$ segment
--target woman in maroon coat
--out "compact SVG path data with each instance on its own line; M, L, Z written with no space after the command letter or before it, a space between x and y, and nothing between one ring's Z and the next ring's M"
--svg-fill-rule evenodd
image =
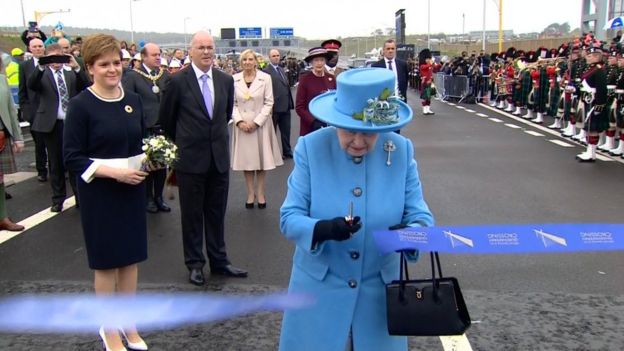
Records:
M315 97L329 90L336 90L336 84L335 77L325 71L325 67L327 56L327 51L320 47L310 48L307 58L303 59L313 68L307 73L302 75L299 80L296 97L295 109L301 120L300 125L300 136L303 136L323 127L327 125L317 119L309 112L309 102Z

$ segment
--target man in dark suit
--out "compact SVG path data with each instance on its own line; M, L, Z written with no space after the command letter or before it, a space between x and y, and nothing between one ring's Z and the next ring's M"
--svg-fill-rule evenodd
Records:
M140 52L142 60L142 64L140 68L135 70L130 70L124 73L122 80L122 84L125 90L134 92L141 96L143 105L145 121L145 126L147 130L147 134L151 136L162 134L162 129L158 121L158 116L161 98L161 92L165 87L170 77L167 71L160 67L161 55L161 51L158 45L151 43L147 43ZM166 169L162 169L150 173L146 179L147 199L146 209L148 213L166 212L170 212L171 208L163 201L163 192L166 176Z
M159 119L165 134L176 142L178 149L178 160L175 167L180 199L185 263L190 272L189 281L196 285L203 285L205 281L202 269L206 262L202 246L205 238L211 273L237 277L247 277L247 272L232 265L227 256L224 239L224 226L229 184L229 171L230 165L228 123L231 119L234 101L234 83L232 77L214 67L215 45L212 36L207 32L201 31L193 35L190 45L191 65L172 76L163 93L160 108Z
M265 67L263 71L271 75L274 101L272 118L275 129L279 126L281 136L282 152L283 158L292 158L293 156L290 142L291 120L291 110L294 108L294 104L288 80L282 67L280 67L280 51L272 48L269 52L270 64Z
M64 121L69 100L88 85L88 79L74 58L70 54L70 62L68 66L58 63L43 65L39 64L36 70L28 79L27 86L39 95L39 102L31 129L42 134L49 155L50 177L53 194L51 212L61 212L66 195L65 167L64 166L62 152ZM51 44L46 49L46 55L62 55L62 47L57 44ZM70 175L70 183L76 195L75 181L74 177Z
M384 42L383 51L383 58L371 66L374 67L378 67L390 69L395 73L396 79L396 86L395 93L399 94L404 102L407 102L407 86L409 77L408 74L409 74L406 62L397 58L396 57L396 43L394 39L389 39Z
M39 181L43 182L47 181L48 174L47 167L47 155L44 141L42 135L32 129L33 122L39 103L39 98L37 92L27 87L28 78L36 71L39 58L44 55L45 49L43 41L39 39L35 38L30 40L28 48L30 52L33 56L32 60L23 61L19 65L19 82L18 99L21 112L23 119L31 125L30 131L35 145L35 163Z

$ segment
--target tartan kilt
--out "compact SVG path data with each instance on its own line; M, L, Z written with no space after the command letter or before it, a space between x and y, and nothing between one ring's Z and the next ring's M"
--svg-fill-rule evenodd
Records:
M617 127L621 129L624 129L624 115L623 111L624 107L624 98L622 98L618 97L616 113Z
M587 120L584 126L584 129L589 132L595 132L599 133L603 132L608 129L609 125L608 114L607 116L608 109L604 108L602 112L598 114L592 113L592 115L587 117Z
M524 72L521 79L521 87L522 91L521 100L523 106L528 106L529 95L533 87L532 86L532 80L529 72Z
M0 154L0 183L4 183L4 175L7 174L17 173L17 168L15 160L12 149L11 139L7 137L6 141L6 145L4 149Z
M610 96L607 101L607 105L606 106L609 125L611 127L616 127L617 115L617 105L615 96Z
M549 115L553 117L557 116L561 94L561 90L559 86L557 85L554 86L550 88L549 105Z
M425 84L421 85L421 90L420 99L425 100L430 100L432 96L432 92L431 83L423 83Z

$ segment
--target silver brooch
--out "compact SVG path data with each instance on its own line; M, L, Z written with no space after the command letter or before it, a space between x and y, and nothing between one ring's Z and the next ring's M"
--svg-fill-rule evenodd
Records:
M384 144L383 146L385 151L388 153L386 162L387 166L390 166L391 164L391 153L395 151L396 150L396 146L393 142L392 140L387 140Z

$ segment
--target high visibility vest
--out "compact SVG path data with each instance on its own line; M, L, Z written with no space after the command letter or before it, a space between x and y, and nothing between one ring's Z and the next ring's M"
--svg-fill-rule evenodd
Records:
M19 86L19 64L16 62L12 62L6 66L6 73L7 79L9 86L15 87Z

